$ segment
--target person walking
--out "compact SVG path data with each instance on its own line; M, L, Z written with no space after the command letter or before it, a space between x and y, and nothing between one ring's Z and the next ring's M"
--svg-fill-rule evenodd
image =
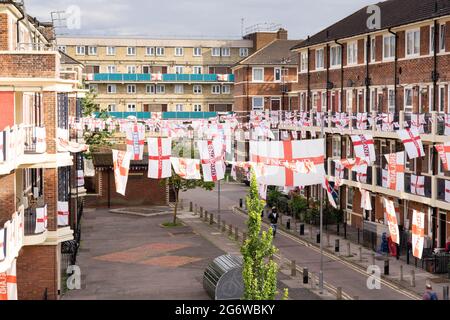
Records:
M276 207L273 207L271 211L271 212L268 217L270 221L272 230L273 232L273 237L275 237L277 229L277 226L279 215Z
M428 283L427 285L426 283L426 290L423 296L423 299L421 300L438 300L437 294L432 289L432 285Z

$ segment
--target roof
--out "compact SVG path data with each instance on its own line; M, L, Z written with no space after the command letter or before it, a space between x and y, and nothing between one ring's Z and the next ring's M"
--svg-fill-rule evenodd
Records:
M112 152L110 153L93 153L92 156L93 163L94 167L98 168L99 167L113 167L113 161ZM130 167L144 167L148 166L148 155L144 153L143 160L131 160L130 165Z
M273 41L264 47L254 53L247 58L239 62L237 65L278 65L283 64L283 59L288 59L284 64L293 65L297 65L298 61L297 54L289 50L303 40L282 40L278 39Z
M61 56L60 63L63 64L68 64L83 65L82 63L76 60L62 51L59 51L59 52Z
M304 48L309 46L359 35L373 32L378 30L382 30L442 16L450 14L450 0L387 0L389 1L380 2L376 4L381 9L381 29L368 29L367 20L372 15L367 13L367 6L314 35L302 43L295 46L292 49Z

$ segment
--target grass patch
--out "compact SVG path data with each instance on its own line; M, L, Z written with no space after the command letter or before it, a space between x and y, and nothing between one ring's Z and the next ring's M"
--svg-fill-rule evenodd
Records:
M166 223L162 223L161 226L167 228L169 228L180 227L184 225L180 222L175 223L175 224L172 222L164 222Z

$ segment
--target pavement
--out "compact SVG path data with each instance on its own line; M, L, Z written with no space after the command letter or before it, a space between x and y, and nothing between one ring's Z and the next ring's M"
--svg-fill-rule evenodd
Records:
M189 226L173 228L164 228L160 225L165 222L171 221L171 208L161 208L167 211L156 215L152 213L147 216L122 212L110 212L106 210L92 210L86 209L82 221L82 240L77 263L81 270L82 284L82 289L69 291L63 295L62 300L102 300L106 299L161 300L175 300L188 299L205 300L209 298L203 288L202 281L203 272L212 259L225 253L206 239L199 235Z
M348 241L335 234L329 233L330 248L328 244L328 239L324 234L323 266L325 286L330 292L337 294L337 290L342 290L343 299L380 300L416 300L421 298L424 291L426 282L430 282L441 300L443 297L442 287L450 285L447 279L431 274L413 265L408 265L401 260L397 260L393 257L389 259L389 276L382 275L384 270L384 259L372 259L373 251L362 247L360 256L360 245ZM316 228L305 225L305 236L299 236L299 229L286 231L280 228L273 242L279 250L279 255L284 259L289 261L294 260L298 269L302 271L305 266L311 272L317 275L320 269L320 250L315 242ZM245 230L246 214L235 208L239 203L239 199L244 199L249 189L245 185L237 184L227 184L221 183L220 209L221 221L225 220L227 225L231 224L241 230ZM218 215L218 192L217 188L209 193L201 189L191 190L181 194L185 207L191 201L216 216ZM373 283L371 276L372 272L366 268L370 265L376 265L380 274L380 288L369 289L368 283ZM340 252L336 254L334 250L334 243L335 239L340 239ZM415 274L415 283L412 283L412 269ZM403 271L403 281L400 272L401 267ZM350 242L350 255L348 253L348 247ZM265 227L269 227L266 222Z

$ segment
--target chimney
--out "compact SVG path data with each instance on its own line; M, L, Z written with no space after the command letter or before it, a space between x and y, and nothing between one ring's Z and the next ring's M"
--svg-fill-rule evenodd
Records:
M277 32L277 39L282 40L287 40L288 38L288 31L286 29L280 28Z

